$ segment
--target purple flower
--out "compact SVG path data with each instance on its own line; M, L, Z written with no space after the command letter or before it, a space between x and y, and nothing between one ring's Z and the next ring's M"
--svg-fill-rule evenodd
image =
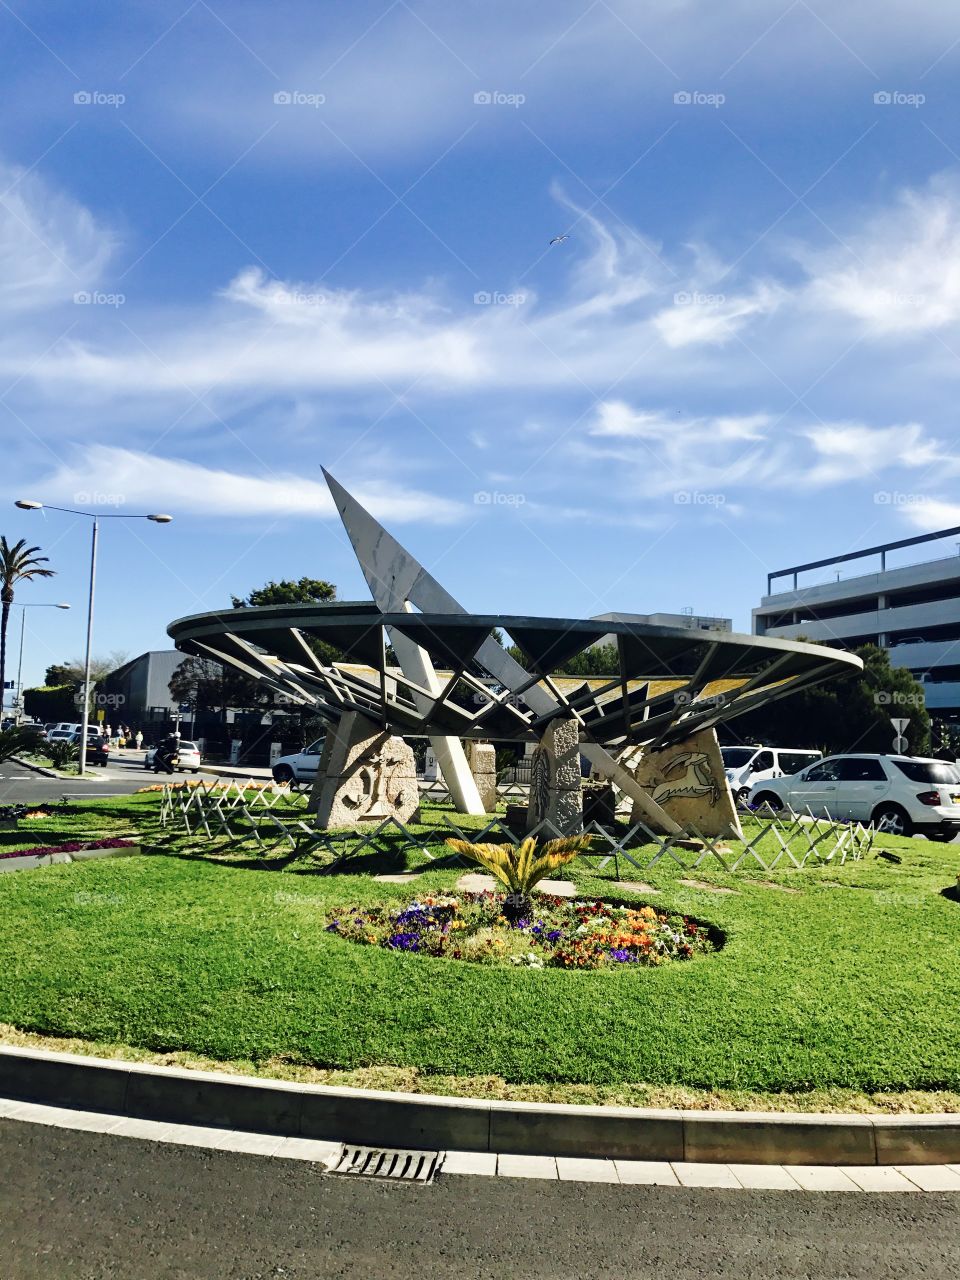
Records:
M561 930L552 930L546 934L548 942L556 942L562 935Z
M395 934L388 938L386 944L389 948L411 951L415 951L419 949L419 936L415 933L407 932Z
M68 842L53 846L39 846L0 853L0 858L33 857L65 852L69 853L92 849L128 847L136 841L129 839L110 838L92 841L74 842Z

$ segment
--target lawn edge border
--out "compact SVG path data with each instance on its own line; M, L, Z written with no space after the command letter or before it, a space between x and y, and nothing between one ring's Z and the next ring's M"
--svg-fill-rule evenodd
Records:
M21 767L46 777L58 780L62 780L70 775L65 775L15 756L10 757L11 762L16 764Z
M960 1163L960 1114L878 1116L823 1113L718 1112L470 1099L265 1080L214 1072L89 1057L48 1050L0 1045L0 1097L98 1111L129 1117L379 1146L560 1156L714 1163L864 1165Z

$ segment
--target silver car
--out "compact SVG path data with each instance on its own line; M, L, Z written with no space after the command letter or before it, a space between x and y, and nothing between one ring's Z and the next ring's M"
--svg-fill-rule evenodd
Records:
M808 812L842 821L872 822L897 835L923 834L934 840L951 841L960 831L960 772L955 765L934 758L865 754L829 756L791 776L761 781L751 788L747 802L755 808L765 804L776 810L788 807L800 813Z

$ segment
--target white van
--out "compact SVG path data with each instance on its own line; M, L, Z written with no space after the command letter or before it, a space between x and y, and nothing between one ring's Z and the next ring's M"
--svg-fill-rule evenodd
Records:
M757 746L722 746L721 751L726 779L736 800L745 800L750 789L758 782L791 775L822 758L822 752L818 750Z

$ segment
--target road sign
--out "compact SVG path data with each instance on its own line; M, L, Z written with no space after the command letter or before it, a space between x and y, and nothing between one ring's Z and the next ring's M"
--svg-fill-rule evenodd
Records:
M898 735L902 735L909 723L909 718L895 718L891 717L890 721L895 730Z

